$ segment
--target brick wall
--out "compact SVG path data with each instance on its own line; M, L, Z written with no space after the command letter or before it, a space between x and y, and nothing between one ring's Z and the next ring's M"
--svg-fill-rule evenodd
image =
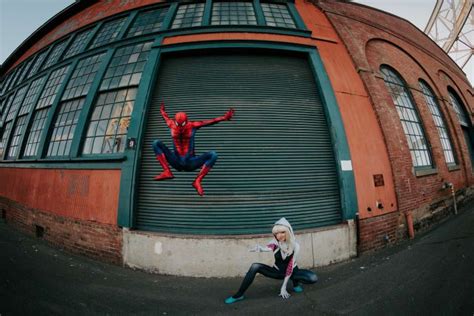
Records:
M444 182L451 182L465 201L473 194L474 177L465 140L454 110L448 101L448 86L452 87L460 97L472 116L474 103L473 90L461 70L435 43L410 23L397 17L360 5L327 0L315 3L326 15L343 42L364 84L384 137L386 148L379 148L387 151L390 159L398 207L397 212L371 215L359 210L361 217L359 225L359 251L365 251L378 248L407 236L406 231L405 212L409 211L413 212L415 228L423 229L453 213L450 191L441 189ZM382 64L389 65L397 71L407 83L416 105L431 149L435 169L432 174L421 176L415 174L406 138L395 107L379 70ZM450 170L446 164L437 129L418 83L419 79L426 81L436 94L442 112L446 119L447 127L452 138L454 150L458 158L458 167Z
M42 238L53 245L64 249L70 252L83 255L106 262L117 264L122 264L122 232L116 225L104 224L92 221L80 220L56 215L39 210L26 207L18 203L0 196L0 208L5 214L7 224L15 227L32 236L37 236L37 226L44 228L43 234Z

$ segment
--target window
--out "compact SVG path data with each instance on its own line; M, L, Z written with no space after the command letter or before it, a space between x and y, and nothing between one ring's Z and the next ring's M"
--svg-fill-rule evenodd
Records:
M471 164L474 172L474 138L472 125L462 102L460 98L454 90L448 87L448 92L450 101L457 115L466 143L471 160Z
M44 64L42 68L43 69L45 69L51 66L52 66L58 62L60 58L62 53L64 50L68 41L64 40L63 41L55 45L50 54L48 59Z
M48 148L47 157L55 156L65 156L69 155L74 133L85 99L85 97L83 98L62 102L55 122Z
M100 88L100 93L93 107L93 112L89 122L82 152L84 154L110 154L124 151L127 134L138 86L152 43L148 42L121 48L117 50L108 67Z
M49 106L49 105L53 104L55 96L58 92L61 85L65 79L66 74L69 68L69 64L52 72L50 76L42 93L38 102L37 108Z
M137 45L124 47L117 50L114 55L103 79L100 88L101 91L106 90L134 85L138 85L148 57L149 52L151 48L152 42L145 43L142 43Z
M191 27L201 26L204 11L205 3L195 3L193 4L188 4L180 5L177 12L171 28L173 29Z
M46 120L50 108L46 108L36 111L33 118L33 122L28 135L27 141L24 152L23 157L33 157L37 155L37 153L40 141L40 137L44 129Z
M211 25L257 25L257 21L252 2L228 1L230 2L213 2Z
M419 117L412 98L406 85L399 75L389 68L382 65L381 70L386 85L390 93L397 110L404 132L406 136L414 167L432 167L431 155L429 149Z
M36 74L36 73L40 68L47 55L48 51L48 49L46 49L39 53L38 53L34 64L28 74L27 78L29 78Z
M14 121L10 121L6 123L2 131L0 143L0 157L2 157L4 153L6 145L7 140L12 128L13 122Z
M83 154L91 154L112 153L123 152L125 148L127 131L130 123L130 119L134 104L137 88L129 88L115 91L107 92L100 94L96 103L94 109L89 125L83 148Z
M444 117L441 112L439 105L435 96L430 87L425 82L420 80L419 83L425 97L426 103L427 103L433 118L435 125L437 128L445 159L447 164L455 165L456 161L453 149L452 144L448 131L446 127L446 123Z
M93 48L101 46L111 42L115 40L119 34L124 23L126 18L124 17L104 23L91 44L89 48Z
M65 59L73 56L76 55L81 52L84 48L91 33L92 33L93 29L88 29L77 34L72 43L69 47L64 55L63 59Z
M287 6L285 4L265 3L261 4L265 19L268 26L280 27L289 28L297 28L290 13Z
M34 57L33 55L26 63L26 65L22 73L19 77L18 80L18 84L22 83L34 61Z
M70 79L62 96L62 100L65 100L86 95L88 92L94 79L105 53L103 53L80 60Z
M29 114L36 99L44 82L45 78L45 76L42 77L37 79L33 81L27 92L27 93L18 114L20 116L25 114Z
M5 120L5 126L4 133L2 136L2 143L0 146L2 153L7 148L7 152L6 159L13 159L16 155L16 150L19 144L20 136L23 132L23 128L25 124L26 120L26 115L18 118L15 123L14 123L17 112L21 105L27 91L28 85L26 85L17 90L14 98L13 98ZM9 136L10 131L12 131L12 135L10 143L10 146L6 146Z
M152 33L159 31L165 18L169 8L160 8L156 9L147 11L139 13L127 33L127 37L131 37L141 35Z
M3 122L6 117L6 116L9 111L9 109L13 100L14 94L11 94L3 100L2 107L2 112L0 116L0 122Z

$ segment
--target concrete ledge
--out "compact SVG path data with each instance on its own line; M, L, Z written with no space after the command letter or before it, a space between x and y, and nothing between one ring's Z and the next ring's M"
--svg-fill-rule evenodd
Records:
M273 253L256 253L247 251L258 243L264 245L272 238L271 234L264 236L192 236L168 235L123 229L123 261L126 266L142 269L152 272L171 275L202 277L226 277L243 276L254 261L273 265ZM296 237L301 246L301 252L297 261L300 268L308 268L326 265L346 260L356 255L356 232L353 220L343 224L312 230L297 232Z

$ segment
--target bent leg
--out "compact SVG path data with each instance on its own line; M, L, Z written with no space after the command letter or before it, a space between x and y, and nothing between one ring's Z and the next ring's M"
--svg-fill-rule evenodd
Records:
M159 162L163 169L162 173L154 178L156 180L164 180L174 178L174 177L168 165L169 162L172 166L176 168L177 164L176 158L174 154L159 140L155 140L152 145L154 151L156 155L156 158Z
M312 284L317 283L318 279L315 273L309 270L300 269L296 269L298 270L294 271L291 278L295 287L299 285L297 284L300 282L304 284Z
M188 167L190 171L198 168L202 166L202 168L192 185L197 191L199 195L203 196L204 193L201 184L203 178L205 177L217 160L218 156L216 152L212 151L207 153L206 153L197 157L194 157L190 159Z
M259 273L267 277L275 279L284 279L284 274L274 268L264 264L258 263L253 263L250 268L243 280L241 285L237 293L231 297L236 298L242 297L245 292L252 283L257 273Z

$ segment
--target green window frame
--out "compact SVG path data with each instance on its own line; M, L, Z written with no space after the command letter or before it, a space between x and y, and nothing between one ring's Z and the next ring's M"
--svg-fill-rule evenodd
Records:
M419 80L419 84L424 95L425 100L432 115L436 128L437 128L445 159L446 165L457 165L457 159L453 149L452 142L447 126L445 118L440 109L438 101L429 85L423 80Z
M261 3L262 10L264 15L267 26L287 28L293 28L293 29L297 28L296 24L286 4L276 3Z
M101 63L106 53L101 53L95 55L84 58L80 60L70 79L62 96L62 100L66 100L87 95Z
M201 26L203 19L205 7L205 3L201 2L199 3L195 3L183 4L179 5L178 9L175 16L172 24L171 29L195 27Z
M68 156L70 152L74 133L85 101L85 97L77 99L61 102L57 116L54 123L53 129L49 143L47 153L47 157L51 157Z
M127 33L126 37L131 37L153 33L160 31L163 25L163 23L168 13L168 7L162 7L144 11L139 13L133 22Z
M137 90L136 86L117 90L100 93L94 107L93 113L90 120L82 151L82 155L95 154L111 154L124 152L128 130L136 96Z
M471 161L472 170L474 173L474 129L468 115L468 113L462 101L457 93L449 86L448 93L450 102L455 112L463 134Z
M432 156L430 150L419 115L412 97L405 82L399 74L394 70L384 65L380 68L385 84L391 96L394 103L402 125L407 141L414 168L433 168L433 163Z
M117 49L102 80L100 87L101 91L130 86L137 85L139 84L152 44L152 42L146 42Z
M18 114L20 116L25 114L29 114L34 104L34 102L38 95L46 77L47 76L43 76L33 81L28 89L28 90L24 99L22 105Z
M8 123L7 121L2 129L2 135L0 139L0 158L3 157L6 146L6 143L9 135L11 131L13 125L13 121L9 121Z
M40 70L41 66L46 58L48 53L48 48L47 48L42 51L38 53L37 54L36 56L34 65L31 68L27 76L27 79L31 78L34 75Z
M39 148L40 140L41 135L45 127L46 120L49 112L49 108L43 108L35 111L32 124L30 128L26 144L23 155L23 158L34 157L36 156Z
M46 69L56 64L60 59L61 55L66 47L68 41L65 39L60 42L56 44L55 44L50 53L47 60L43 65L42 70Z
M59 90L65 79L67 72L69 69L70 65L67 65L55 70L51 73L39 99L37 106L37 108L40 108L52 105L56 97Z
M122 17L106 22L102 25L99 31L90 45L88 49L91 49L102 46L114 41L118 36L126 20L126 17Z
M33 64L34 60L34 56L27 60L25 68L23 70L22 74L19 76L17 84L21 84L23 82L27 75L30 68Z
M87 125L87 132L84 138L82 150L82 155L109 154L122 153L125 149L126 138L135 101L137 90L153 42L145 42L119 48L115 52L106 71L99 90L99 94L92 108L92 114Z
M20 143L21 135L23 135L25 127L26 127L27 123L27 115L23 115L18 117L15 122L10 142L7 153L5 159L7 160L11 160L16 158L18 151Z
M257 17L254 9L253 2L247 1L213 1L212 10L211 25L257 25Z
M88 40L94 29L93 27L92 27L75 34L75 37L72 42L67 49L63 57L63 59L68 59L66 58L72 57L80 53L85 47L88 41Z

